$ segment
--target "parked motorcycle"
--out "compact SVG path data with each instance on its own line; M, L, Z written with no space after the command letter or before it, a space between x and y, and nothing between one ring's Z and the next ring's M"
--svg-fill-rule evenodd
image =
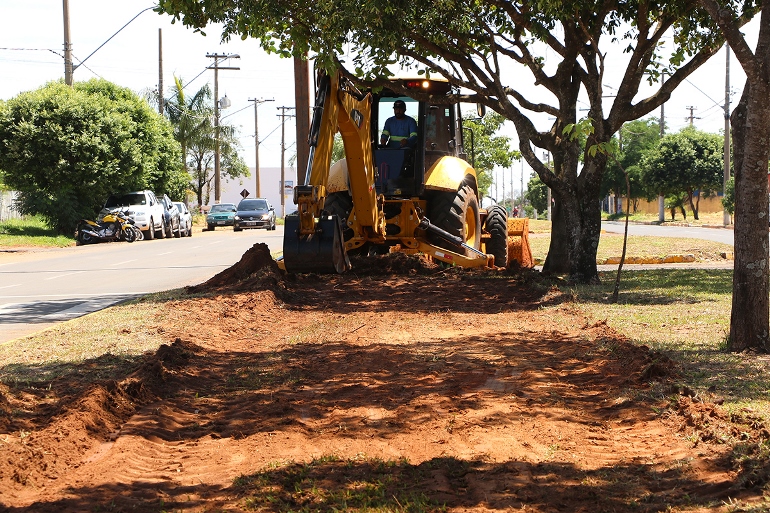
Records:
M127 212L116 211L107 213L103 216L99 222L84 219L79 222L75 233L77 243L81 245L99 242L122 241L124 240L130 243L144 238L140 229L134 226L134 220L128 217Z

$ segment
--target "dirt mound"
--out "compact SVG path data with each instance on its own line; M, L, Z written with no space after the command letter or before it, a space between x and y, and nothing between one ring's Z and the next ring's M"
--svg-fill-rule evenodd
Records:
M605 321L600 321L593 324L584 326L584 330L593 336L595 341L612 353L622 373L626 376L629 384L633 383L644 384L656 381L666 381L679 376L679 367L677 363L659 352L653 351L645 345L634 345L626 337L607 325Z
M260 274L262 278L267 275L275 277L280 276L280 271L275 260L271 257L269 249L267 245L263 243L257 243L244 253L239 262L229 268L224 270L202 284L185 288L188 293L194 293L207 292L217 288L237 285L256 274Z
M429 275L441 271L442 267L424 255L410 255L400 252L388 253L390 254L369 256L357 255L353 255L350 257L353 273L364 275L380 276L387 275L413 275L417 274L422 275Z

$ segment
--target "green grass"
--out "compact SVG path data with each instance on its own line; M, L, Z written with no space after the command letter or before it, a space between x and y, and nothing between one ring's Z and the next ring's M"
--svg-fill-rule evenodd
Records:
M696 261L705 262L724 261L722 254L731 255L734 247L728 244L698 239L644 236L629 236L627 246L626 257L636 256L641 257L663 257L671 255L690 254L696 256ZM622 256L623 234L601 233L597 254L597 261L601 262L611 257L618 257ZM530 233L529 239L533 257L541 262L545 260L548 252L550 241L550 232L540 233Z
M154 351L167 341L158 329L156 313L163 310L162 303L177 298L181 291L177 290L163 293L153 294L62 323L42 332L0 344L0 382L8 384L19 382L24 383L44 383L76 373L82 378L86 372L89 379L121 379L134 368L140 355L146 351Z
M240 476L233 481L243 499L242 503L247 510L263 511L267 509L280 512L313 511L327 512L342 511L376 513L396 512L415 513L445 511L443 506L432 501L420 491L428 479L426 470L403 459L397 461L363 457L344 460L332 455L313 459L310 463L290 462L278 462L257 473Z
M579 310L590 318L604 321L638 345L645 345L668 356L679 363L683 371L682 382L707 399L724 399L724 405L730 412L738 412L747 408L770 421L770 357L762 355L728 353L725 349L729 328L732 294L732 269L663 269L622 272L618 303L609 303L617 271L600 273L602 283L598 286L562 286L563 290L569 292Z
M12 219L0 222L0 247L65 247L75 245L74 236L60 235L46 225L44 221L40 218L35 216L21 219Z

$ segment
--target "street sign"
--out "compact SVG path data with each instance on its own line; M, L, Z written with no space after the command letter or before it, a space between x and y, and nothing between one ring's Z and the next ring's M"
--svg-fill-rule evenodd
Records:
M240 195L244 198L246 198L250 194L248 190L244 189L240 192Z

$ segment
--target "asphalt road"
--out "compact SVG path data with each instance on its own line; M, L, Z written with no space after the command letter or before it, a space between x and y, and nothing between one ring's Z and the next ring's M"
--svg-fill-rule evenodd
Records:
M708 227L664 226L641 224L629 224L628 234L631 235L663 237L692 238L720 242L732 245L734 244L734 233L732 229L716 227L712 228ZM621 221L602 221L602 229L607 232L618 233L623 233L625 223Z
M212 232L196 231L193 237L138 241L132 244L121 242L23 252L0 251L0 343L34 333L56 324L142 295L201 283L237 262L246 250L259 242L265 242L273 253L282 250L283 226L278 226L275 231L247 230L236 233L230 228L221 228Z

